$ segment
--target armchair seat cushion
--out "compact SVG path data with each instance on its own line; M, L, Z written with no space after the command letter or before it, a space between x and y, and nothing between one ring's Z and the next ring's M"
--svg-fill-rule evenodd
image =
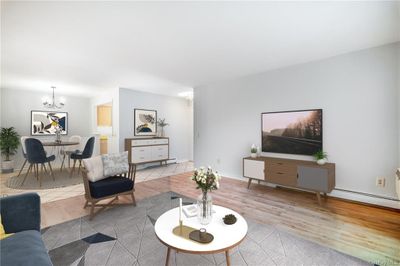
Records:
M50 259L41 237L41 232L34 230L29 230L25 231L19 232L5 239L1 240L1 257L0 265L21 265L28 266L30 265L34 266L41 265L53 265Z
M124 177L117 176L114 176L94 182L89 182L90 192L92 197L95 198L100 198L132 190L134 185L133 181L131 179Z

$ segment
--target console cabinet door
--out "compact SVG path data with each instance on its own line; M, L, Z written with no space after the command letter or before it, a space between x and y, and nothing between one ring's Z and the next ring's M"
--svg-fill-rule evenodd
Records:
M265 163L262 161L256 160L244 159L243 166L244 167L243 171L244 177L256 179L260 180L264 180L265 179L264 168Z
M298 166L298 180L297 185L298 187L310 190L324 192L329 192L328 181L328 169L322 168L313 167L305 166Z

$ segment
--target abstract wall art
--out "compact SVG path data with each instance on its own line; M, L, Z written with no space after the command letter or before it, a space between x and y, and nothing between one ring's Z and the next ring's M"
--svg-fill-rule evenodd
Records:
M39 111L31 111L31 135L37 136L44 135L55 135L57 126L60 130L62 135L68 135L68 113L66 112Z
M157 131L157 111L155 110L138 109L134 109L134 135L137 136L155 136Z

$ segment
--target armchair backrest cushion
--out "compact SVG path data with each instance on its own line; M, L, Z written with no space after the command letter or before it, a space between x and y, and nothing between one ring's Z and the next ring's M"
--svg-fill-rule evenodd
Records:
M125 152L113 154L108 154L102 155L103 167L104 172L104 176L108 176L106 177L127 173L129 170L128 157L128 153L126 150Z
M85 168L87 172L87 177L89 181L94 182L107 178L104 174L102 156L99 155L91 158L85 159L82 160Z

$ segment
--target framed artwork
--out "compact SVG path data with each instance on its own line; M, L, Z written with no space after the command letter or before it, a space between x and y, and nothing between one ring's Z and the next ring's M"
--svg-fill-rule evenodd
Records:
M155 136L157 131L157 111L155 110L138 109L134 109L134 135L137 136Z
M36 136L51 135L55 135L57 125L60 129L61 135L68 135L68 112L46 111L31 111L31 135Z

